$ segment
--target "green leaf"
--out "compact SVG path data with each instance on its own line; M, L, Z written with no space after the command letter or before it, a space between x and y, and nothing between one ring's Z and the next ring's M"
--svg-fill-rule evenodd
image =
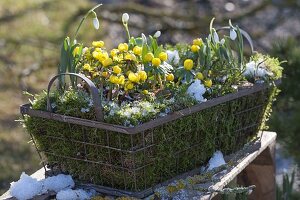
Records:
M143 43L143 41L141 37L137 37L139 38L135 38L135 44L138 46L142 47Z
M156 51L158 47L157 41L155 37L154 39L152 36L149 36L151 43L151 48L153 52L157 52Z

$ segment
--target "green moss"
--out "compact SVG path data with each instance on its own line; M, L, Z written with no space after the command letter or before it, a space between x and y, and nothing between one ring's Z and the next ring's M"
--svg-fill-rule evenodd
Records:
M232 153L254 138L268 115L270 104L276 93L276 88L271 88L212 107L146 131L132 135L128 135L95 128L87 127L34 117L26 116L24 122L28 131L33 135L39 149L43 151L48 164L52 167L58 167L63 171L72 174L78 181L86 182L134 191L141 191L184 172L197 168L206 163L216 150L220 150L226 154Z

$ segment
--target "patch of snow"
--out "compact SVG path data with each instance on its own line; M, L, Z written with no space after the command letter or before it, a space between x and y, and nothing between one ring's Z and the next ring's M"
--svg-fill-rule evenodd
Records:
M226 164L225 160L224 159L223 155L221 151L217 151L213 154L212 158L209 161L208 166L209 166L207 170L209 171L213 169L222 165Z
M177 50L171 51L172 50L167 50L166 52L168 56L167 63L171 64L178 65L179 63L180 58Z
M59 200L86 200L91 198L91 195L87 192L81 189L76 190L68 189L67 190L63 190L58 192L56 196L56 199Z
M245 72L244 70L243 75L253 77L258 77L262 78L268 75L268 76L272 76L273 74L273 73L266 70L265 64L261 61L255 62L256 61L252 61L246 64Z
M71 176L69 175L59 174L59 175L51 177L49 177L41 181L43 184L43 191L44 193L48 191L55 191L56 193L62 190L73 188L75 185L75 184Z
M200 80L195 80L194 83L191 84L188 88L187 92L191 97L195 98L198 102L203 102L207 100L203 97L203 95L206 91L206 89L203 84L202 85Z
M30 199L37 195L41 193L43 187L42 183L35 179L27 175L26 173L22 172L22 173L19 180L16 182L12 182L10 188L10 192L11 196L15 197L19 200L25 200Z

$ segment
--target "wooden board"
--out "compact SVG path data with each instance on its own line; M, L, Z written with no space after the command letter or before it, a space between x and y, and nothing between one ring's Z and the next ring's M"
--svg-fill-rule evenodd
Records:
M254 143L249 146L249 150L250 148L252 153L246 152L239 158L239 162L225 174L223 174L219 181L209 187L214 190L221 190L240 174L246 167L249 173L248 173L247 177L251 172L256 179L266 179L267 174L262 171L267 170L271 178L268 182L260 181L258 187L260 187L260 190L263 191L267 189L269 194L275 182L275 178L272 184L272 177L273 169L275 173L274 162L273 164L272 159L272 154L268 155L267 151L271 152L272 148L269 148L275 145L276 137L276 132L269 132L265 131L261 133L261 140ZM45 172L44 167L33 174L31 176L36 179L40 180L45 178ZM33 199L37 200L44 200L48 199L56 193L49 193L48 194L40 195ZM218 195L214 193L202 196L197 199L206 200L210 199L216 195ZM10 196L9 192L7 192L1 196L0 199L4 199L9 200L15 199ZM224 158L228 161L235 155L231 155ZM264 158L265 157L270 157L271 161ZM261 166L255 169L255 165ZM268 184L269 189L265 188ZM271 165L274 168L270 168ZM264 176L261 176L263 172ZM251 163L254 161L253 165ZM270 199L266 197L265 199Z

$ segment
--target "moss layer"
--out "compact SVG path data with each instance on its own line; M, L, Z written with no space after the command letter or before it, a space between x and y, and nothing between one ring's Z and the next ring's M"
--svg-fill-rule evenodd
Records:
M173 177L201 166L206 163L216 150L221 150L225 155L234 152L251 140L256 137L258 131L267 117L272 100L276 92L276 88L272 88L224 103L146 131L133 135L127 135L95 128L87 127L29 116L25 116L25 124L27 129L32 135L49 166L71 174L78 181L85 182L133 191L141 191Z

